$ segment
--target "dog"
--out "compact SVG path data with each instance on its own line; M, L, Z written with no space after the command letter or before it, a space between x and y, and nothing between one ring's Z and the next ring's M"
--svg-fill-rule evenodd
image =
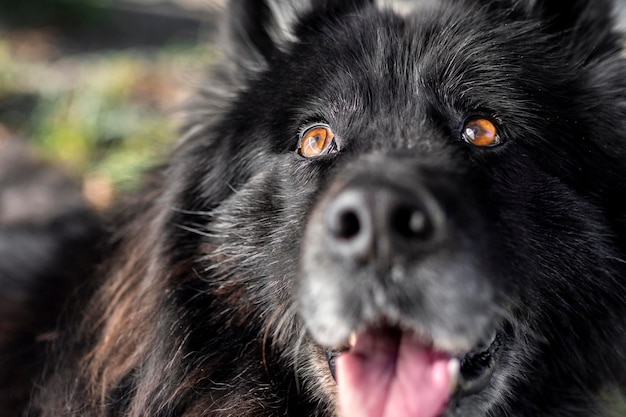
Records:
M366 0L232 0L223 19L223 59L189 107L183 134L165 165L147 174L144 190L120 202L92 243L102 258L78 287L49 337L35 338L49 352L21 403L7 415L48 416L106 416L579 417L620 415L619 400L626 374L626 72L621 36L615 29L611 2L603 0L450 0L391 3ZM3 366L19 373L19 363Z

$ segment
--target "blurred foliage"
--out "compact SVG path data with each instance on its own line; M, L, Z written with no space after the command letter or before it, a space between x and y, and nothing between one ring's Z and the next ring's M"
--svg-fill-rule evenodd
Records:
M161 160L164 151L177 135L172 115L184 99L188 81L198 77L200 72L214 59L214 51L207 45L168 45L156 50L146 51L129 50L66 56L56 49L54 35L37 31L6 36L0 39L0 123L25 137L42 156L65 168L73 176L95 180L100 186L107 185L115 192L131 190L137 186L141 171Z
M31 25L52 24L63 26L72 25L91 25L102 22L107 18L106 8L97 7L106 4L107 0L24 0L20 1L10 0L0 0L0 14L14 22Z
M26 23L32 25L54 23L60 25L90 25L104 21L107 17L107 9L98 6L106 5L107 1L116 1L113 0L11 0L0 0L0 14L14 22Z

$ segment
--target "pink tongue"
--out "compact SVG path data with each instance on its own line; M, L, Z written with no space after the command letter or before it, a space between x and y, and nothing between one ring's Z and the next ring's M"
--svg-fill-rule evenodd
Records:
M351 352L342 354L337 360L336 368L341 414L347 417L439 417L444 411L449 400L452 382L452 378L448 370L450 357L427 348L409 336L372 331L360 334Z

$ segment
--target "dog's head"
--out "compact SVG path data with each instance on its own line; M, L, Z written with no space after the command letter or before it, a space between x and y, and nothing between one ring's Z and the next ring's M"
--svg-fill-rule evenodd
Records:
M461 0L401 2L396 9L367 0L285 1L233 0L228 23L228 65L222 68L223 93L229 105L215 110L218 120L207 121L205 112L192 113L190 137L181 144L175 178L186 181L176 186L188 213L210 212L210 223L204 230L193 216L178 221L205 239L209 273L219 289L240 284L239 295L248 305L228 319L239 324L258 315L273 323L295 309L308 334L298 349L288 350L308 388L325 385L324 401L332 402L336 391L344 416L480 416L510 408L520 415L546 415L579 395L599 390L603 380L609 380L614 330L596 322L601 319L610 325L624 306L617 274L623 253L623 169L618 162L624 147L626 81L617 38L612 31L608 1L515 1ZM331 366L318 362L325 351Z

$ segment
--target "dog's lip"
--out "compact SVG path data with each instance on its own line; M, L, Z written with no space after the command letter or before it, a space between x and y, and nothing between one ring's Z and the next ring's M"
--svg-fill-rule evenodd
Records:
M458 357L461 365L461 371L455 396L458 399L482 391L488 384L496 368L496 363L503 344L503 337L500 332L494 331L489 339L480 343L472 350Z

